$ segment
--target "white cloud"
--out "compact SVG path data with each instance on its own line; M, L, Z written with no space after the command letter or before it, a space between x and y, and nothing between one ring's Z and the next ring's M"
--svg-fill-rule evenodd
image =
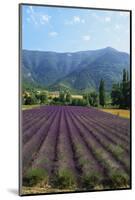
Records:
M105 17L105 22L110 22L111 20L111 18L109 17Z
M40 22L41 24L45 24L48 23L51 17L52 16L46 15L41 15L40 18Z
M91 39L90 35L85 35L81 38L85 41L89 41Z
M29 7L31 11L31 12L35 13L34 12L33 6L29 6Z
M54 37L58 35L58 33L56 32L51 32L48 34L52 37Z
M79 16L74 16L73 19L74 23L80 23L81 20Z
M35 12L35 11L32 6L29 6L29 9L27 9L27 13L29 17L27 17L27 21L33 23L35 25L43 25L47 23L49 23L49 22L51 18L52 17L48 15L43 13Z
M29 22L33 22L36 26L38 23L36 19L36 12L35 14L34 10L32 6L29 6L29 13L28 11L29 15Z
M75 16L70 20L68 20L64 23L67 25L71 25L78 24L82 23L83 25L85 23L85 19L83 19L79 16Z
M103 12L102 10L102 14L105 14L103 15L99 15L96 13L92 13L93 18L94 18L100 22L104 23L105 22L111 22L111 18L109 13L106 11Z

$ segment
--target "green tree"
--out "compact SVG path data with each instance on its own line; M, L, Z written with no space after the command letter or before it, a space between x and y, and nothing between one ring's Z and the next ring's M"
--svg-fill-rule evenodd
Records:
M29 95L31 96L26 96L25 99L25 105L32 105L37 104L37 100L34 94Z
M68 91L66 94L66 102L71 103L72 97L71 98L71 93Z
M128 70L127 72L124 68L123 72L123 76L122 87L122 93L123 97L122 101L123 99L122 103L122 107L126 108L129 107L130 107L130 86L129 75Z
M127 108L130 108L130 81L127 81L126 86L126 90L125 99L125 103Z
M119 83L115 84L113 84L111 93L112 105L120 105L121 104L122 94L121 88Z
M80 106L87 106L88 104L87 100L81 99L77 99L77 105Z
M126 80L127 81L129 81L129 73L127 69Z
M72 105L77 106L87 106L87 101L84 99L79 99L76 98L72 99Z
M90 103L90 99L88 98L90 98L88 93L84 93L83 96L83 101L84 99L86 103L89 107Z
M72 105L77 106L78 104L78 100L74 98L72 100Z
M99 104L103 106L105 105L105 88L104 81L105 80L101 79L99 87Z
M58 97L54 97L53 100L55 102L59 102L59 98Z
M123 70L123 77L121 83L117 83L113 84L111 93L112 103L113 105L117 105L121 108L129 108L130 106L130 83L128 71L127 72L124 68Z
M41 105L42 104L44 104L48 102L48 93L46 92L42 92L43 93L40 93L39 97Z
M59 97L59 101L64 103L65 101L65 92L64 91L60 91Z
M99 106L98 105L98 94L94 91L90 93L90 97L91 101L90 105L91 105L95 107Z
M87 101L87 105L90 105L95 107L98 106L98 100L99 102L98 97L98 95L96 91L95 91L88 93L84 93L83 95L83 99L84 99L86 103Z
M127 80L127 73L125 69L123 69L123 82L126 82Z

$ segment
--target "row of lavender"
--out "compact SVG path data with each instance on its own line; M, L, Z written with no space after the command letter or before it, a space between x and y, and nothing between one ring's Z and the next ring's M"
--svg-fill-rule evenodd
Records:
M66 188L75 190L92 189L114 188L129 187L130 183L130 124L129 120L123 119L118 117L98 110L93 108L89 108L69 106L43 106L42 108L23 111L23 126L22 130L23 138L23 175L26 181L26 176L31 169L41 169L45 171L44 178L51 187Z

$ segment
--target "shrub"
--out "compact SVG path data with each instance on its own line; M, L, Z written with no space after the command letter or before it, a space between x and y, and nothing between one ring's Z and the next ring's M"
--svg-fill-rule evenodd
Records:
M110 166L108 162L103 156L103 154L101 150L96 149L94 152L94 154L96 157L98 161L103 168L105 170L109 168Z
M72 104L70 105L79 106L87 106L88 103L87 102L85 99L72 99Z
M42 169L36 168L32 168L34 169L29 169L25 176L23 178L23 185L26 186L34 186L45 179L47 179L47 175L45 171Z
M30 105L37 104L37 100L35 96L34 95L30 95L32 96L25 97L25 105Z
M129 184L129 179L128 175L127 175L123 172L121 172L116 170L114 171L110 174L111 184L112 182L111 187L114 188L118 188L127 187Z
M54 102L59 102L59 98L57 97L53 97L55 98L52 98Z
M83 158L82 158L78 160L80 166L82 166L88 163L88 160Z
M82 177L82 187L85 189L93 189L98 185L100 184L100 178L99 174L95 172L92 172Z
M63 170L55 174L51 182L52 186L60 189L68 189L72 187L72 189L75 185L75 180L73 174L68 170Z
M114 154L117 159L122 158L124 155L124 150L118 145L113 148L112 149L113 154Z
M44 104L48 102L48 93L47 92L43 92L39 95L40 103L43 104Z

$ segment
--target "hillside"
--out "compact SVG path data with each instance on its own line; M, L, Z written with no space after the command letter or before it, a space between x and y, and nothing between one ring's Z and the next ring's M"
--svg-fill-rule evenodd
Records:
M66 53L46 52L36 51L22 50L22 74L23 86L27 86L42 87L48 88L51 90L59 90L63 88L67 88L71 90L78 91L96 89L98 90L100 78L104 78L107 90L110 90L113 82L118 81L121 79L122 72L123 68L129 69L130 65L129 64L129 55L126 53L120 52L110 47L105 48L97 50L90 51L86 51L71 53Z

